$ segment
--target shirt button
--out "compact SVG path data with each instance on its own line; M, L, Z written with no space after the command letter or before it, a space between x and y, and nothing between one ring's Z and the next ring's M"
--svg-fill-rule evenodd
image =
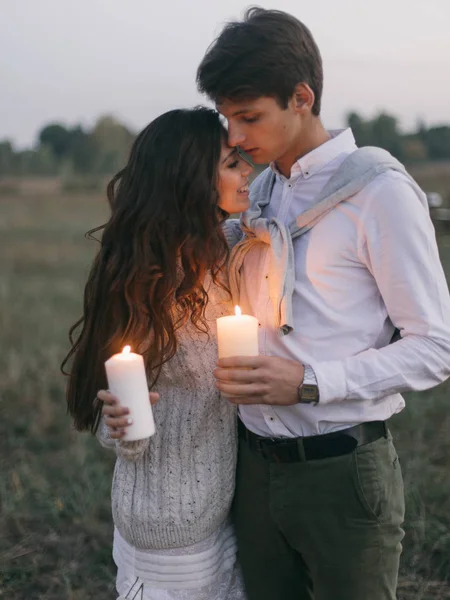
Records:
M292 188L292 184L288 184L288 187L291 188Z
M269 420L274 421L274 418L272 417L269 418L271 419Z

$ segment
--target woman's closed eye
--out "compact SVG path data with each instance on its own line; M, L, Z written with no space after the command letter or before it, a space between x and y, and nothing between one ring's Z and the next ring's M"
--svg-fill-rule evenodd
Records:
M239 160L236 160L234 161L228 165L228 168L233 169L237 167L239 163Z

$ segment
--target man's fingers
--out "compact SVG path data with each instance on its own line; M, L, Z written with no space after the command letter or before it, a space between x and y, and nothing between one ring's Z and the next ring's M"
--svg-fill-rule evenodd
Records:
M229 397L224 395L224 398L231 403L235 404L236 405L253 405L257 404L254 399L251 399L247 397L239 396L231 396Z
M257 396L262 396L264 393L264 389L262 389L260 385L254 384L246 384L246 385L221 382L216 383L217 388L221 391L224 396L233 396L238 397L251 398Z
M266 356L261 355L259 356L254 356L248 357L244 356L223 358L219 359L217 364L219 368L233 369L237 368L241 368L256 369L265 365L266 360Z
M253 383L259 381L261 378L261 374L259 370L253 369L236 369L216 368L213 373L215 378L218 380L226 382L233 382L245 384Z

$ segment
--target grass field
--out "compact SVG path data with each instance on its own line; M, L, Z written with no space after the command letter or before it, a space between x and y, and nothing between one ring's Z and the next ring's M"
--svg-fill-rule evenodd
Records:
M67 329L80 314L82 288L96 244L82 239L86 230L102 222L106 213L106 205L101 196L80 196L34 195L31 191L21 196L0 196L0 584L0 598L15 600L106 600L114 598L114 569L110 555L112 530L109 493L114 457L88 436L74 433L65 411L64 380L59 371L59 364L68 348ZM450 598L450 386L445 384L432 392L409 395L405 411L393 419L392 426L402 463L407 490L408 512L399 598L421 600ZM450 277L450 236L440 238L441 255Z

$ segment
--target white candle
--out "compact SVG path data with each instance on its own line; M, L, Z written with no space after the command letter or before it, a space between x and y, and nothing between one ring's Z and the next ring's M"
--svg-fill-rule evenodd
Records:
M130 346L125 346L121 354L116 354L106 361L105 365L109 389L118 399L122 406L129 408L129 416L134 422L126 427L126 433L122 439L126 441L133 441L142 439L152 436L155 432L155 428L148 387L144 361L141 355L130 352Z
M236 306L234 315L217 318L218 350L219 358L223 358L235 356L259 356L258 339L258 321L255 317L248 315L242 315L240 307Z

